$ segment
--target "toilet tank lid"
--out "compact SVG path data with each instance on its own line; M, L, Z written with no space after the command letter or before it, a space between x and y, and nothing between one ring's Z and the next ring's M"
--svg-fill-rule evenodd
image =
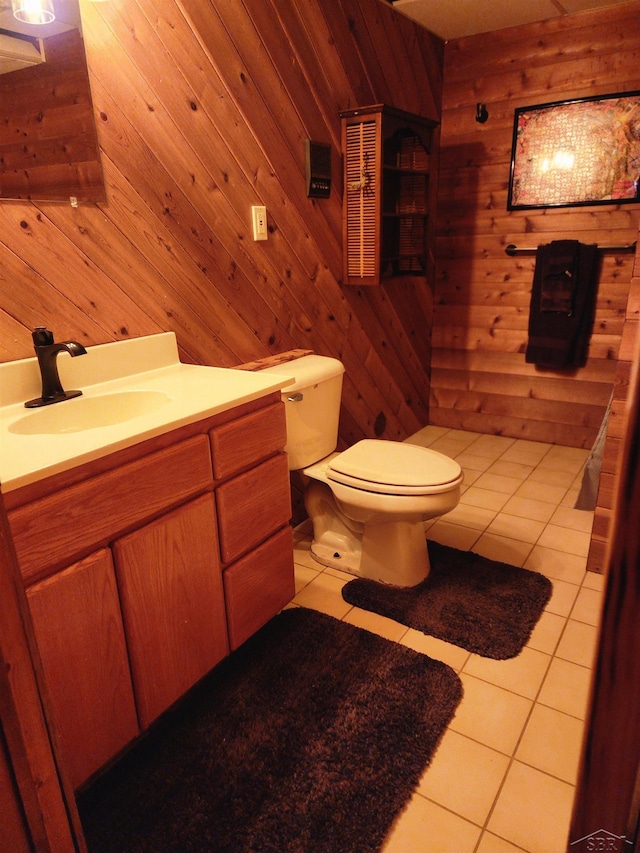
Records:
M293 390L309 387L323 381L339 376L344 373L345 369L341 361L331 357L312 354L280 364L265 368L261 372L294 377L294 383L285 389L288 394Z

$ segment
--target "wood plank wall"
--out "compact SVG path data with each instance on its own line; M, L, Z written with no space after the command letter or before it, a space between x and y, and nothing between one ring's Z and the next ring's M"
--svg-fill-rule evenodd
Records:
M606 253L602 259L595 324L587 366L572 373L539 370L524 361L535 255L506 256L505 245L534 246L556 239L573 238L588 243L626 245L638 238L639 206L635 204L519 211L506 210L514 111L516 107L640 89L640 2L451 41L446 44L437 223L435 301L430 420L436 424L572 446L591 447L616 380L617 359L625 357L626 324L634 254ZM490 119L484 124L475 122L476 102L486 103Z
M105 198L89 81L82 37L78 28L43 39L46 62L0 75L0 197L12 199L42 198L68 202L72 196L85 201L104 201Z
M176 331L182 360L229 367L298 347L341 358L347 367L340 441L346 444L366 436L402 439L428 422L432 292L422 279L409 281L401 288L342 288L340 110L381 101L439 121L444 43L379 0L133 0L114 0L101 4L80 0L83 28L107 194L107 204L70 206L21 202L0 204L0 360L32 356L30 328L45 322L59 339L72 338L89 345L168 330ZM330 200L306 198L305 138L332 144L333 186ZM251 205L267 206L269 235L267 242L252 241Z

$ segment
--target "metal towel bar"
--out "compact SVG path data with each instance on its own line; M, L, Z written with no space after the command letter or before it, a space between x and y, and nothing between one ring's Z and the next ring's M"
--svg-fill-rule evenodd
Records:
M527 253L528 254L535 254L538 247L519 247L514 244L510 244L505 247L505 253L510 256ZM637 241L630 244L621 246L611 246L603 245L597 247L599 251L616 252L636 252Z

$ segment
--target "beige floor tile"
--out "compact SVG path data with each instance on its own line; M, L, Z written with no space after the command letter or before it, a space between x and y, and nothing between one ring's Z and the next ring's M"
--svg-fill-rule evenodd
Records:
M594 626L600 625L601 612L603 600L603 594L599 591L583 587L580 590L576 599L571 615L572 619Z
M457 548L461 550L471 550L478 537L478 531L475 529L449 523L444 520L438 520L434 525L429 528L429 533L428 538L450 547Z
M455 457L455 458L458 463L465 471L468 469L480 473L485 472L493 463L493 459L484 456L475 455L466 450Z
M525 564L525 568L540 572L553 580L564 581L576 585L580 585L584 579L586 561L584 557L549 548L536 544L532 550Z
M586 511L567 507L559 507L555 512L550 522L559 526L581 531L590 534L593 526L593 512Z
M567 623L556 652L557 657L585 667L592 667L599 634L598 627L569 619Z
M462 672L461 677L463 685L463 698L450 725L451 729L476 740L483 744L509 756L513 754L532 706L531 700Z
M511 461L523 461L527 464L538 465L553 445L522 439L518 439L505 452L501 458Z
M605 589L606 581L606 576L603 574L596 573L592 571L587 571L583 583L583 587L596 590L601 592Z
M477 506L466 504L461 501L456 508L446 514L446 519L448 523L459 525L471 528L478 531L483 531L491 524L495 516L495 511Z
M483 434L478 436L471 446L472 452L492 457L497 459L511 447L514 443L515 439L502 436Z
M476 742L450 729L444 736L430 765L425 772L418 786L418 793L478 825L484 824L501 785L509 765L509 757ZM461 785L461 772L465 780Z
M524 564L529 554L532 547L531 543L527 543L511 538L496 535L491 533L485 532L478 539L473 548L474 551L490 559L520 567Z
M585 463L589 455L590 451L582 448L575 448L557 445L554 445L540 462L541 467L550 467L560 470L571 471L574 473L578 473Z
M498 512L502 509L509 498L504 494L489 490L480 488L474 485L467 489L461 499L461 503Z
M476 484L478 487L499 492L508 495L513 495L518 488L522 486L522 481L517 478L485 472L477 479Z
M294 577L296 594L299 592L312 581L317 578L320 573L319 571L303 565L294 564Z
M474 470L461 464L463 471L463 482L462 489L463 491L475 483L478 478L482 475L481 471Z
M423 633L414 629L408 629L400 640L401 644L437 660L444 662L453 668L456 672L460 671L470 656L468 651L459 647Z
M545 526L543 522L533 520L511 515L505 512L501 512L496 516L487 529L488 533L520 540L520 541L532 544L536 543L543 531Z
M552 596L545 609L549 612L554 613L561 616L568 617L570 613L580 588L579 586L556 579L552 579L553 589Z
M578 718L584 720L586 716L592 673L590 669L556 657L552 661L538 697L540 703Z
M535 627L527 644L528 647L551 655L555 652L562 633L567 621L565 617L552 613L548 611L544 611Z
M565 492L572 486L575 478L574 474L570 472L549 468L545 468L540 466L533 471L528 482L544 484L543 485L563 488Z
M545 677L551 660L550 656L536 650L525 647L517 657L504 661L500 661L473 655L469 659L463 668L462 672L481 679L529 699L535 698Z
M576 783L583 738L584 725L581 720L540 704L535 704L516 754L516 759L573 785Z
M296 565L305 566L321 571L324 567L314 559L311 553L311 538L305 538L298 541L294 546L294 562Z
M341 620L352 607L342 597L341 592L344 582L340 579L323 572L300 591L293 599L296 604L318 610Z
M355 607L345 615L342 621L346 622L393 641L399 642L407 630L406 626L400 624L389 618Z
M447 434L442 437L437 439L429 445L430 448L450 457L455 458L460 454L465 452L467 447L467 443L450 438L449 434Z
M416 793L408 806L396 821L380 853L473 853L481 832L480 828L432 802L426 800Z
M531 853L560 853L566 849L574 794L574 786L515 761L509 771L506 781L487 826L488 830Z
M566 488L559 486L555 486L533 481L529 479L519 487L515 493L515 496L549 503L557 506L563 498L566 493Z
M526 480L532 473L535 469L535 466L528 465L518 462L505 460L503 456L492 464L487 473L518 479L522 481Z
M566 528L551 524L548 524L541 535L538 541L539 545L563 552L574 554L585 557L588 555L590 543L590 534L575 530L570 530Z
M431 425L423 428L405 440L407 443L416 444L424 446L428 446L448 432L447 428L446 428Z
M554 511L554 505L549 503L532 499L512 496L503 507L503 511L516 516L546 523L551 519Z
M476 853L522 853L522 848L516 847L508 842L488 832L484 832L477 849Z

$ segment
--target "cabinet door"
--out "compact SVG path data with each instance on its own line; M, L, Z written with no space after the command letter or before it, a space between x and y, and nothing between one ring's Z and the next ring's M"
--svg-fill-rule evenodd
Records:
M26 590L27 598L63 753L66 758L72 783L75 788L118 752L139 733L117 590L110 551L104 549Z
M161 713L182 695L228 653L228 645L213 496L209 494L116 541L113 547L140 726L145 728Z

